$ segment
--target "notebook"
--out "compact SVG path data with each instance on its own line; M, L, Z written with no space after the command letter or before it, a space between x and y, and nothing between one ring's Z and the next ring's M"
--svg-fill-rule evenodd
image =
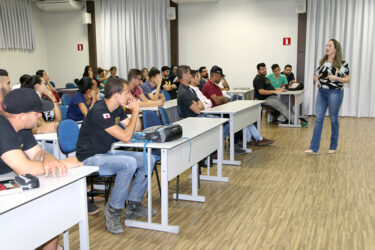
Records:
M5 195L17 193L23 192L23 188L18 185L14 180L15 179L10 179L12 180L6 180L0 181L0 196Z

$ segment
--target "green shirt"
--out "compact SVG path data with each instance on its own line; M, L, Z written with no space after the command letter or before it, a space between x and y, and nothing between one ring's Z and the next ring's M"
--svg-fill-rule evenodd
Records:
M288 84L288 82L286 76L282 74L281 73L279 78L276 78L274 74L272 73L268 74L266 76L270 81L272 85L275 89L280 88L283 86L281 85Z

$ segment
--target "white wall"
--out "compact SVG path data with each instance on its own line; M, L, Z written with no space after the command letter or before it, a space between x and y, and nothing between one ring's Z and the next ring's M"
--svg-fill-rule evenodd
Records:
M179 4L179 63L190 65L194 70L203 65L210 69L212 65L220 65L226 75L231 88L238 87L252 87L252 81L256 74L256 65L260 62L265 62L269 73L271 65L275 63L279 64L282 69L287 64L291 64L295 69L297 57L297 42L298 16L296 12L296 0L220 0L216 3L184 4ZM291 37L291 46L282 46L282 37Z
M17 50L0 50L0 68L6 69L8 71L11 82L12 85L16 85L21 75L26 73L29 74L35 74L38 69L44 69L48 71L47 58L47 52L46 48L47 44L46 37L46 32L44 28L43 19L43 14L41 10L37 8L35 4L33 4L32 11L32 17L33 27L35 35L36 45L36 49L30 52Z
M67 12L44 12L43 20L45 25L47 41L47 51L48 73L52 81L54 81L57 86L62 87L68 82L72 82L76 78L81 78L84 70L84 67L89 64L88 41L87 25L82 23L82 15L80 11L69 11ZM77 51L77 44L83 44L83 51Z
M88 42L87 25L82 24L82 15L80 11L57 12L42 12L33 2L32 7L32 18L36 41L36 49L30 52L13 50L11 51L0 50L0 68L8 69L12 85L15 85L22 74L35 74L38 69L45 69L53 82L59 87L64 87L67 82L73 82L73 79L82 77L85 66L89 64ZM77 51L77 43L83 44L83 51Z

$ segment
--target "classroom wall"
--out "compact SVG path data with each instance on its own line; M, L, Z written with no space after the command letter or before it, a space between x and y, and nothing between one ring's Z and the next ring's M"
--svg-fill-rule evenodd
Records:
M60 87L64 86L68 82L72 82L76 78L81 78L84 70L84 67L89 64L88 39L87 25L82 22L82 12L78 11L65 11L63 12L45 12L43 17L47 40L47 55L48 73L52 81L53 81ZM83 44L83 50L78 52L77 45L79 44Z
M213 65L221 66L231 87L252 87L252 81L256 74L256 64L260 62L266 62L268 72L271 72L271 65L276 62L283 69L286 63L296 67L297 55L297 39L298 17L296 13L296 1L286 0L220 0L216 3L179 4L179 63L189 65L196 70L203 65L209 68ZM282 45L283 37L291 37L291 46Z
M9 72L12 85L16 84L20 76L25 73L30 74L34 74L39 69L45 69L52 80L59 87L64 87L67 82L73 82L73 78L81 78L85 66L89 63L88 46L87 25L82 23L82 15L80 11L48 12L41 11L34 2L32 5L32 24L34 29L36 42L36 49L30 52L24 51L6 50L0 50L0 68L5 68ZM77 51L77 43L83 44L83 51Z

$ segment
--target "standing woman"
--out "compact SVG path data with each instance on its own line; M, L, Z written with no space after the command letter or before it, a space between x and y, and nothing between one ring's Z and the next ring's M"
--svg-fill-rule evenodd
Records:
M339 132L339 124L338 115L343 99L344 91L343 89L344 83L350 83L349 68L348 62L343 60L341 44L333 38L327 42L325 56L320 61L320 65L317 70L317 75L313 77L314 81L318 81L318 93L316 99L316 120L313 135L309 149L304 152L306 153L313 154L317 154L319 150L324 119L327 108L328 107L331 124L331 138L330 147L328 153L332 154L336 152L337 148Z

